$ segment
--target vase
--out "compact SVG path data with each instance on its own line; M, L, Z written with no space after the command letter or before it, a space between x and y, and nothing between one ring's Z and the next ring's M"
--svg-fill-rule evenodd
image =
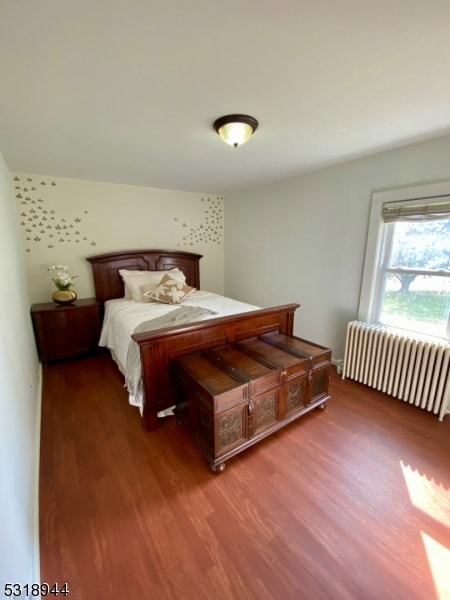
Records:
M55 303L65 305L73 303L77 299L77 295L75 291L71 290L55 290L52 295L52 299Z

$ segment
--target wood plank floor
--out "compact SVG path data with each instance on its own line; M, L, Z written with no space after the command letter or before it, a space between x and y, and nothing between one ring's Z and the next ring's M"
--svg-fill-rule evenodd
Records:
M450 415L441 423L437 417L333 374L330 385L332 398L325 411L314 411L228 462L225 472L213 475L199 451L173 417L163 419L156 433L144 433L137 410L129 405L120 374L108 356L100 355L44 368L40 492L41 581L68 583L71 600L113 599L195 600L442 600L450 598Z

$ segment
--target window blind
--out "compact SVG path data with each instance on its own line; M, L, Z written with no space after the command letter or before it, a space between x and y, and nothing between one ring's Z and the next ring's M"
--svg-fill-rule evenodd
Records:
M443 197L428 198L411 201L405 201L387 202L383 204L381 213L383 221L386 223L397 221L422 221L442 219L450 217L450 196L441 196Z

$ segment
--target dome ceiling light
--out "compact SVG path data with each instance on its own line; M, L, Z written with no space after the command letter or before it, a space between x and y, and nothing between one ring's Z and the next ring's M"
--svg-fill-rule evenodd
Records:
M249 140L252 135L256 130L258 126L258 121L254 118L250 116L241 114L233 114L218 118L214 123L213 126L215 130L224 142L235 147L237 147Z

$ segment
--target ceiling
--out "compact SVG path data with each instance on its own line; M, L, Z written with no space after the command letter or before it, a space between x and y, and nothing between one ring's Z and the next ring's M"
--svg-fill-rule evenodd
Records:
M450 1L442 0L189 0L0 0L0 150L10 170L31 173L178 190L225 194L293 176L321 167L450 133ZM236 149L223 143L211 126L216 117L235 112L249 114L259 119L259 129L248 143Z

